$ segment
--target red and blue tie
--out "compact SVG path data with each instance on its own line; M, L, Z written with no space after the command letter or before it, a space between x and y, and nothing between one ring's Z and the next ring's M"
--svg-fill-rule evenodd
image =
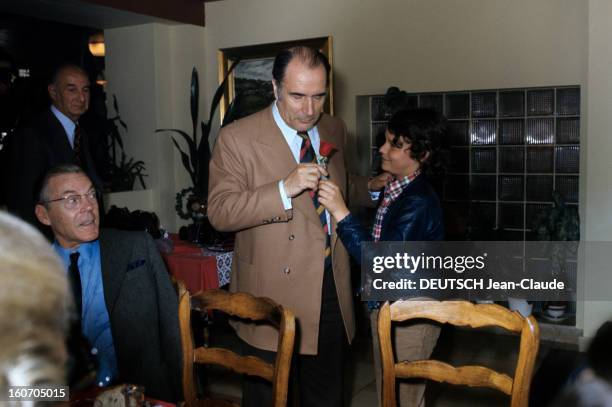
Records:
M325 269L331 268L331 249L329 231L329 227L327 221L326 213L323 206L319 204L317 193L312 190L308 190L309 194L312 199L314 206L319 218L326 236L325 255ZM316 156L309 136L307 132L299 132L297 133L302 139L302 143L300 151L300 163L316 163Z

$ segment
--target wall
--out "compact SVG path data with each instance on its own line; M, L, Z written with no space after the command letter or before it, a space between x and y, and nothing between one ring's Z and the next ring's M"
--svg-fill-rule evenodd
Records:
M306 2L295 0L226 0L206 5L206 66L215 66L217 49L221 48L331 35L333 39L336 114L345 120L350 132L355 133L355 95L383 93L390 85L417 92L426 91L480 89L525 86L572 85L581 83L584 63L580 50L586 40L586 8L583 3L570 0L460 0L314 0ZM210 96L218 79L215 72L208 72L206 86Z
M329 35L333 36L336 114L345 120L350 131L354 136L356 119L355 96L382 93L391 85L414 92L536 86L581 85L583 110L580 201L583 239L611 240L612 217L608 216L612 191L608 178L612 145L607 130L611 128L610 103L612 96L610 83L612 60L607 46L612 30L607 23L612 15L612 5L605 0L578 1L568 0L520 0L511 2L502 0L346 0L301 2L296 0L260 0L256 2L245 0L226 0L222 2L207 4L206 59L207 66L215 66L217 49L223 48ZM577 326L584 329L585 336L590 336L603 320L612 316L612 305L601 301L588 301L579 305ZM595 286L612 293L612 278L596 279L593 270L608 270L605 257L584 258L581 268L585 277L581 284L587 295ZM207 93L212 94L217 82L216 72L209 72L206 78ZM351 166L355 171L359 158L353 149Z
M587 254L583 260L585 301L583 305L583 328L587 334L595 331L604 320L612 318L612 284L610 274L610 252L609 247L612 240L612 217L609 212L612 205L612 185L609 175L612 171L612 141L610 137L612 126L612 53L608 41L612 36L612 27L609 22L612 15L612 3L607 0L590 0L588 8L588 44L585 48L587 65L585 93L583 95L583 107L586 112L586 123L583 123L582 134L586 134L581 153L581 199L582 239L589 243Z
M128 151L149 162L149 184L155 188L155 206L171 231L177 225L172 197L186 182L184 170L166 135L153 134L155 128L172 126L189 130L187 87L191 65L197 65L201 74L202 104L207 106L218 83L217 49L329 35L333 36L336 114L345 120L351 134L355 134L355 96L382 93L391 85L415 92L538 86L581 85L583 108L580 199L583 239L608 241L611 237L612 221L609 211L612 194L609 179L612 144L607 132L612 126L609 103L612 99L612 57L607 46L612 30L608 23L612 14L612 5L606 0L577 1L573 0L312 0L308 2L293 0L226 0L206 5L206 27L147 25L106 31L108 55L107 64L109 88L117 91L124 115L135 140L128 143ZM580 303L576 323L589 337L603 319L611 317L611 304L599 301ZM595 279L593 273L587 273L582 285L587 293L594 287L612 293L612 278ZM606 256L584 258L581 270L607 270ZM352 168L359 158L352 154Z
M158 128L176 128L184 130L191 135L191 125L189 109L189 87L192 67L196 66L199 72L204 72L204 36L202 28L188 25L169 26L158 23L105 30L106 54L107 95L110 101L113 93L117 96L122 117L130 129L124 140L128 155L144 160L147 166L147 186L153 189L153 203L146 203L155 210L164 226L171 231L176 231L183 222L176 216L174 206L175 193L189 184L186 172L168 134L154 132ZM201 107L200 119L205 107Z

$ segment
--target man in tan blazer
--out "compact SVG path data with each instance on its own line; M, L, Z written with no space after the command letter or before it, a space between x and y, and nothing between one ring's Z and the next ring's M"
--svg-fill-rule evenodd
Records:
M344 352L354 335L355 325L348 255L335 232L335 222L324 212L325 216L318 215L310 191L316 191L320 176L328 176L339 185L346 197L347 177L344 164L345 126L343 122L322 112L327 92L328 62L320 52L304 47L295 47L283 51L276 57L273 69L273 86L277 100L268 108L231 124L221 130L211 159L208 216L216 230L237 232L232 270L231 290L248 292L256 296L269 297L295 313L298 323L296 350L298 354L295 372L302 406L342 406ZM277 346L277 336L274 328L238 322L235 326L240 338L247 343L246 352L271 359ZM334 144L338 148L325 169L317 164L304 162L303 158L306 142L305 131L316 156L322 141ZM271 391L248 381L243 388L243 405L267 405ZM325 261L327 247L331 248L331 261ZM367 191L366 183L359 189Z

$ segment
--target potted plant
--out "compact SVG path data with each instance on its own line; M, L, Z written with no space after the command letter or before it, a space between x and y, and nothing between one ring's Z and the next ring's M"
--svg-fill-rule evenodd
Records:
M211 155L209 139L214 117L227 85L228 77L239 61L235 61L230 67L224 79L217 89L211 102L208 120L198 123L199 97L199 84L197 68L193 67L190 86L190 110L192 126L191 136L183 130L166 128L156 129L156 132L168 132L178 134L180 138L171 137L174 145L180 154L182 163L190 178L192 185L177 192L175 209L180 218L194 220L189 233L191 241L200 243L204 240L209 240L213 238L214 232L207 218L207 200L209 171L208 167ZM225 115L223 125L228 124L235 116L236 101L234 100ZM182 138L186 148L182 148L178 141ZM201 137L197 134L198 126L201 129Z
M111 192L129 191L132 190L136 179L138 179L142 188L146 190L146 185L143 178L148 175L143 172L146 170L145 163L141 160L135 161L134 158L127 158L124 150L122 137L119 128L120 126L127 134L128 128L127 124L120 117L117 99L113 94L113 105L115 112L115 116L107 119L107 136L110 141L109 151L111 160L109 174L110 172L110 188Z
M536 218L532 229L535 234L536 240L552 242L550 246L551 268L552 275L555 277L566 273L567 259L576 257L578 247L576 243L580 240L580 224L579 215L576 207L567 205L559 192L553 191L553 205L542 211ZM565 314L567 301L549 301L545 303L546 311L550 318L559 319ZM568 242L566 245L558 242Z

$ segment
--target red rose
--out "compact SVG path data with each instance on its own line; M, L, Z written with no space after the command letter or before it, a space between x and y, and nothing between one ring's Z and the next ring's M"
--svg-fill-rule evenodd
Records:
M319 152L320 156L325 157L329 159L333 153L337 150L336 146L334 144L327 142L321 140L320 145Z

